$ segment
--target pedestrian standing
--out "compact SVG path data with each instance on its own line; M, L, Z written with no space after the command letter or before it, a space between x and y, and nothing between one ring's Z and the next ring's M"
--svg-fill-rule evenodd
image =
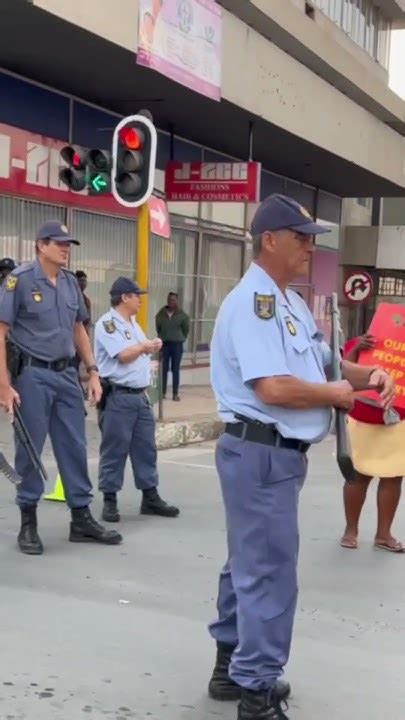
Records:
M178 296L176 292L170 292L168 296L166 306L162 307L156 316L156 326L158 337L163 341L162 354L162 385L163 397L166 398L167 388L168 372L170 367L172 372L173 396L173 401L179 401L180 367L185 342L189 334L190 322L189 316L179 307Z
M88 280L87 279L87 274L82 270L77 270L75 274L78 281L79 286L82 293L88 316L86 321L83 324L89 335L89 333L91 326L91 302L85 291L87 287Z
M383 371L343 363L346 380L326 383L323 361L322 337L305 302L287 287L298 275L307 275L313 250L312 235L325 232L325 227L314 222L307 210L288 197L273 194L259 206L252 222L253 262L240 282L223 302L216 321L211 347L211 378L221 417L227 425L216 447L216 464L221 483L226 517L229 556L220 578L218 604L218 617L210 626L211 635L217 642L217 661L209 686L209 695L220 700L240 698L237 720L286 720L281 700L289 695L290 687L279 680L289 655L297 597L298 499L307 471L307 452L311 443L318 442L329 432L332 407L351 408L354 396L353 391L371 385L382 389L384 403L390 403L393 393L393 381Z
M12 416L14 403L21 404L21 415L38 453L41 455L46 438L49 433L68 504L71 509L70 542L98 542L106 544L119 544L122 539L121 534L107 530L93 519L89 509L92 496L92 488L87 466L84 405L74 366L75 346L90 375L89 386L89 400L94 403L100 399L101 389L98 372L88 337L83 325L88 315L74 274L66 270L71 244L81 244L70 236L66 226L57 221L48 221L38 230L36 242L36 261L16 268L8 277L2 289L0 301L0 403ZM21 528L18 538L19 549L26 554L42 554L43 546L37 531L37 505L43 492L43 485L40 475L32 468L23 445L16 439L16 470L23 480L17 491L17 502L21 511ZM17 360L13 365L10 384L6 361L6 338Z
M81 270L77 270L75 274L83 297L84 302L87 312L87 319L83 323L84 327L90 338L91 320L91 301L85 293L87 286L87 274ZM80 375L80 369L81 361L78 353L76 353L75 358L75 365L77 370L79 382L81 388L84 396L86 399L86 390Z
M405 456L404 452L405 434L405 410L399 407L395 408L398 422L385 424L388 419L382 408L362 401L360 397L355 402L348 419L348 433L356 475L354 483L345 483L343 491L346 527L340 542L341 546L348 549L357 549L360 517L370 483L375 476L379 478L377 494L377 527L373 545L379 549L394 553L401 554L405 552L404 545L392 535L391 529L400 501L402 485L402 479L405 474ZM344 350L344 357L357 364L361 350L371 350L375 345L376 340L372 335L366 334L347 341Z
M126 462L129 455L136 487L142 495L141 514L175 517L179 514L179 509L166 503L158 493L157 451L155 436L155 422L153 410L146 392L151 383L151 355L160 351L162 344L161 339L148 340L138 323L134 320L140 307L141 295L145 293L133 280L121 276L114 283L110 291L111 309L98 320L95 327L95 352L104 388L104 395L99 413L99 424L102 435L99 471L99 489L104 495L103 520L117 523L120 519L117 502L117 493L122 489Z

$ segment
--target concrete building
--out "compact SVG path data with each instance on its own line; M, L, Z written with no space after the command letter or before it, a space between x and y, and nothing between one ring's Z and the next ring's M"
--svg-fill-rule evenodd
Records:
M3 0L0 39L0 252L24 260L32 255L32 232L41 218L55 214L66 219L83 242L72 262L88 272L90 293L97 313L105 309L108 285L117 274L134 272L136 221L115 204L69 193L59 186L57 178L59 148L68 140L84 147L109 147L116 119L147 106L153 113L159 132L156 192L163 192L166 161L222 161L251 158L262 163L262 198L272 192L290 193L333 230L316 252L311 273L300 288L312 306L320 326L328 331L328 299L339 283L339 246L344 243L344 262L355 265L351 247L361 261L371 224L380 225L379 203L372 198L405 198L405 103L388 88L388 61L391 29L405 26L405 0L223 0L221 102L214 101L136 63L139 0L80 0ZM217 308L250 261L250 246L245 232L254 207L235 203L170 203L171 238L151 237L150 322L170 289L179 291L182 303L193 319L186 361L190 381L202 379L208 359L210 338ZM359 241L360 227L368 227Z

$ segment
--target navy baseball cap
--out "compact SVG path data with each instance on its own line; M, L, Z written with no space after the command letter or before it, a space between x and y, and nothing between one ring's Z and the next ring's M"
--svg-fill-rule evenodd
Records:
M137 283L131 279L123 276L117 278L113 284L110 291L110 296L115 297L120 296L124 294L135 294L139 295L146 294L148 291L140 289Z
M11 271L15 269L17 265L13 259L5 257L5 258L0 259L0 269L6 269Z
M80 245L79 241L70 236L68 229L64 224L57 220L51 220L44 223L38 230L36 240L42 240L49 239L61 242L68 242L76 245Z
M256 211L251 224L251 235L260 235L267 231L274 231L284 229L291 229L304 234L311 235L321 234L330 232L330 229L320 224L315 223L311 215L307 209L291 198L280 194L274 194L267 197L259 206Z

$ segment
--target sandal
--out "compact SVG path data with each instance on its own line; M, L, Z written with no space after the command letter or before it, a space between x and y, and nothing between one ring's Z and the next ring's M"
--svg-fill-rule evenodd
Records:
M374 543L374 548L377 549L384 550L388 552L397 553L404 553L405 549L402 544L402 543L393 539L387 542L376 539Z
M357 549L358 547L358 542L356 537L347 535L344 535L341 540L340 542L340 546L346 549Z

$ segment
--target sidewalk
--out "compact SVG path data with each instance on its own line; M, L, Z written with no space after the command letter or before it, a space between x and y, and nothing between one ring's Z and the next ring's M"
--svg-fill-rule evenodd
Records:
M164 418L162 422L157 421L156 432L157 445L159 450L167 449L214 439L219 436L222 426L216 411L216 405L210 386L186 386L181 389L181 402L166 400L163 408ZM100 438L100 434L97 424L97 414L94 408L90 407L86 404L88 414L86 424L86 431L89 457L98 457ZM14 452L11 428L5 414L0 410L0 450L13 464ZM52 460L53 454L48 440L44 449L44 460L48 462ZM156 417L158 412L157 404L154 408Z
M218 437L222 429L222 424L218 417L216 403L210 386L186 386L181 389L181 402L175 402L167 399L163 403L163 420L157 423L157 443L158 449L165 449L202 441L211 440ZM159 410L156 406L155 413Z

